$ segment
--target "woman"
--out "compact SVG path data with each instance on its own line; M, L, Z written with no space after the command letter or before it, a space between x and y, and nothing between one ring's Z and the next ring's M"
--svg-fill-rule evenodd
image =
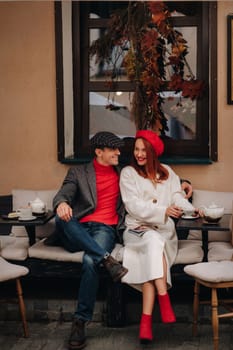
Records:
M166 323L171 323L176 321L167 290L171 285L170 268L174 261L177 253L177 238L173 219L179 218L182 214L184 210L195 210L193 206L185 199L181 189L180 181L178 177L170 167L159 162L158 158L163 152L164 146L162 141L155 132L148 130L141 130L136 133L132 164L124 168L121 173L120 180L120 186L122 198L127 212L126 219L126 229L123 236L125 246L123 264L130 271L121 281L129 284L142 291L143 301L139 337L142 343L149 342L153 339L152 330L152 315L156 294L158 299L162 321Z

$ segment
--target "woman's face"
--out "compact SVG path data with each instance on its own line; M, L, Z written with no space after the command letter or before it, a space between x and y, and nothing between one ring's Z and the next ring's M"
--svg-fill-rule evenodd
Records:
M147 155L144 143L142 139L140 138L136 140L134 148L134 156L139 166L143 166L146 165L147 161Z

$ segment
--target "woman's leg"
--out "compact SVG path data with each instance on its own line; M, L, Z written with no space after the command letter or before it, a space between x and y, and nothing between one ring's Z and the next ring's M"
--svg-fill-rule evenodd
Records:
M142 311L143 313L148 315L152 315L153 310L154 306L156 292L155 287L152 281L147 281L149 282L144 283L142 287L142 294L143 300Z
M164 273L162 278L157 278L159 279L154 280L154 282L157 292L159 295L163 295L167 293L167 265L166 260L164 254L163 257L163 269Z
M163 256L163 268L164 274L162 278L157 279L154 281L158 294L158 298L160 309L162 321L165 323L172 323L176 321L176 318L173 310L171 305L169 296L167 292L167 272L166 274L167 269L167 265L166 260L164 254Z

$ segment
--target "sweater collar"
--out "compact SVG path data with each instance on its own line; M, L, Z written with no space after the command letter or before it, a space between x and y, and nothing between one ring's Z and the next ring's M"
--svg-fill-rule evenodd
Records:
M107 173L112 172L114 169L114 167L110 165L104 165L100 164L94 157L93 163L95 170Z

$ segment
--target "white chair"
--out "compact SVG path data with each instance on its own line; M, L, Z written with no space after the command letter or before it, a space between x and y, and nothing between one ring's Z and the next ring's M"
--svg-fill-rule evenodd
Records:
M197 327L199 304L199 293L200 285L204 286L211 289L211 301L210 301L212 313L212 324L213 334L214 350L218 350L219 344L219 319L226 318L233 318L233 309L232 305L233 301L232 299L228 300L219 300L217 292L218 289L229 288L233 288L233 261L228 261L226 260L217 262L217 261L198 263L193 265L189 265L185 266L184 271L195 279L194 291L193 312L193 335L197 335ZM219 305L224 306L229 312L220 314L218 309ZM205 301L200 303L206 303Z
M26 267L10 263L4 259L5 258L0 257L0 282L4 282L10 280L16 280L16 287L18 299L19 308L23 325L24 334L25 338L29 336L28 327L27 323L26 318L25 306L23 297L22 288L20 280L20 276L21 277L25 275L30 271Z

